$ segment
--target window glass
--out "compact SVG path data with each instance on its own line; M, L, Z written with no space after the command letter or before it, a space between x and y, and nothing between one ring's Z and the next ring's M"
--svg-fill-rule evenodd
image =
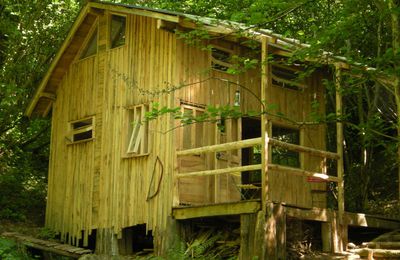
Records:
M290 151L286 149L279 147L273 146L272 151L272 163L287 166L299 168L300 166L300 162L299 153L294 151ZM283 142L300 145L300 133L298 129L288 128L276 126L272 126L272 138Z
M111 17L110 40L111 48L114 48L125 44L125 37L126 19L124 16L112 15Z
M85 49L82 53L80 58L82 59L93 55L97 53L97 37L98 33L97 32L97 27L96 29L93 33L85 48Z

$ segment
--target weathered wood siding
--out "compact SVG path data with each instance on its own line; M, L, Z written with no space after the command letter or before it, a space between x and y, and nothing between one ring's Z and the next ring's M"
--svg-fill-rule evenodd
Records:
M81 238L81 230L89 230L96 225L96 220L92 219L93 191L93 186L95 147L95 141L90 141L77 144L69 144L69 127L68 122L94 115L96 115L96 105L95 98L100 90L98 87L97 58L98 57L94 56L75 63L70 68L64 77L57 92L58 99L54 104L52 118L52 129L48 192L48 196L46 216L46 225L62 233L65 239L66 232L70 234L70 243L75 238Z
M272 111L272 114L280 114L282 118L275 116L269 116L271 124L290 128L294 127L299 129L300 133L300 145L323 150L326 150L326 126L323 124L309 125L300 123L305 122L313 122L311 115L313 101L318 101L319 105L317 111L323 115L325 111L324 90L322 83L322 77L321 73L315 72L305 80L306 88L300 91L288 89L273 85L267 93L267 104L272 104L278 108ZM313 182L302 176L295 176L289 173L274 171L270 171L270 178L271 196L273 201L279 201L303 207L326 207L326 183ZM300 154L300 165L306 170L317 172L321 172L321 158L305 154Z
M137 157L125 157L128 123L127 108L134 105L157 102L163 107L179 106L183 102L200 105L233 105L235 90L241 90L241 111L260 110L260 102L255 96L260 96L260 74L258 68L236 76L211 70L211 53L188 45L174 34L157 28L157 19L131 15L127 16L125 45L112 49L108 47L108 24L109 14L107 10L97 18L99 35L97 55L81 60L76 59L67 69L58 89L53 109L48 198L46 217L46 225L62 233L63 238L69 237L69 242L74 243L77 239L86 238L94 228L112 228L116 234L121 235L122 228L145 223L155 236L155 246L159 253L164 245L168 218L171 214L173 190L173 178L175 157L174 150L182 148L182 129L170 131L177 123L167 114L149 123L149 154ZM314 95L322 102L323 95L318 78L314 78L305 91L294 93L275 88L268 97L268 103L277 103L281 112L298 121L306 121ZM226 176L202 178L197 189L187 186L198 183L194 178L180 184L187 197L201 194L200 202L221 202L241 199ZM300 205L310 205L311 197L310 185L304 178L280 173L271 179L272 199ZM70 121L84 118L94 116L94 140L72 144L67 140ZM209 145L221 142L231 142L241 138L240 120L235 129L224 137L220 135L214 124L205 124L201 134L203 145ZM325 149L324 126L304 127L302 145ZM208 156L190 170L218 168L225 163L218 162L215 156ZM316 170L319 160L305 156L302 163L310 170ZM240 164L240 153L235 157L231 154L226 155L231 166ZM231 48L240 55L244 49L235 43L213 42L222 45L232 44ZM170 93L160 91L178 85L185 87ZM250 92L233 84L227 84L226 79L246 87ZM149 195L156 194L154 198L148 199ZM157 157L159 162L154 167ZM217 200L223 196L223 201Z
M65 236L68 232L71 239L81 238L81 231L99 228L113 228L116 233L120 234L123 227L146 223L148 228L156 233L165 228L168 214L170 215L172 199L172 132L166 132L173 125L168 116L164 116L150 123L150 154L138 157L124 158L127 121L127 107L132 105L153 102L159 102L161 106L170 106L170 95L142 95L140 89L155 92L166 87L166 82L173 82L176 45L174 34L157 29L156 19L134 16L127 16L126 45L110 50L107 46L107 13L99 19L99 51L97 55L75 62L69 67L57 93L58 97L54 105L47 213L46 225L60 232ZM68 135L68 121L94 115L95 121L94 140L70 145L65 139ZM148 191L152 194L157 192L156 183L162 178L159 194L147 202ZM163 164L162 175L159 163L153 177L153 166L158 156ZM162 241L156 240L157 246L161 246Z

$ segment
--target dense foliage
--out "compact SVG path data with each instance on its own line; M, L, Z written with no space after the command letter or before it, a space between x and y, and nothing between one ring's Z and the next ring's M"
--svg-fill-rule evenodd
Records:
M397 77L392 86L380 80L376 73L357 72L360 77L345 77L345 110L346 114L345 149L347 210L365 210L380 211L384 208L393 213L394 205L398 198L398 109L400 102L398 81L400 57L396 19L400 11L398 0L306 0L302 1L260 0L218 0L214 1L202 0L125 0L117 2L148 6L235 21L271 29L285 36L296 38L311 44L310 48L298 54L312 56L321 53L321 49L346 57L351 62L358 62L375 67L387 78ZM44 0L38 1L18 0L0 0L0 218L23 220L34 216L38 219L42 218L46 191L46 183L49 136L49 120L45 119L26 120L23 116L24 108L63 39L83 1L71 0Z

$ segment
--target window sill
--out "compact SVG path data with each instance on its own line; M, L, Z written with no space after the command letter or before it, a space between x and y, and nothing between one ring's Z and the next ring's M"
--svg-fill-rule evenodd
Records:
M89 139L81 140L73 142L69 141L67 143L68 146L71 145L79 144L88 142L96 140L94 139L96 138L91 138Z
M123 48L127 46L126 41L124 44L117 46L113 47L109 46L109 51L111 51Z
M126 154L121 157L123 159L128 159L132 158L145 157L150 155L149 151L148 153L142 154Z

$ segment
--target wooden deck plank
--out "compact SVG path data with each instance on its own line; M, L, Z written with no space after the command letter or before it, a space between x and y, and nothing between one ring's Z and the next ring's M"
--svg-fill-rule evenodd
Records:
M261 209L261 203L258 201L244 201L206 205L199 205L173 208L173 215L175 219L186 219L204 217L231 215L236 215L254 213ZM346 224L350 226L355 226L376 228L389 229L400 229L400 220L379 216L357 213L345 212L344 216ZM289 205L284 205L287 216L305 220L324 222L331 222L334 217L335 211L331 209L317 208L301 208Z
M195 218L206 217L218 216L233 215L248 214L257 212L261 209L261 205L260 201L241 201L239 202L224 203L209 205L173 208L173 217L179 220Z
M1 234L1 236L11 239L20 243L28 247L30 247L45 251L54 253L60 255L74 258L78 258L85 254L89 254L93 252L88 249L81 248L55 242L35 238L28 236L23 235L15 232L6 232Z
M394 229L400 229L400 220L396 219L392 219L381 216L369 215L368 214L356 213L345 212L345 219L348 225L352 226L371 227L375 228Z

